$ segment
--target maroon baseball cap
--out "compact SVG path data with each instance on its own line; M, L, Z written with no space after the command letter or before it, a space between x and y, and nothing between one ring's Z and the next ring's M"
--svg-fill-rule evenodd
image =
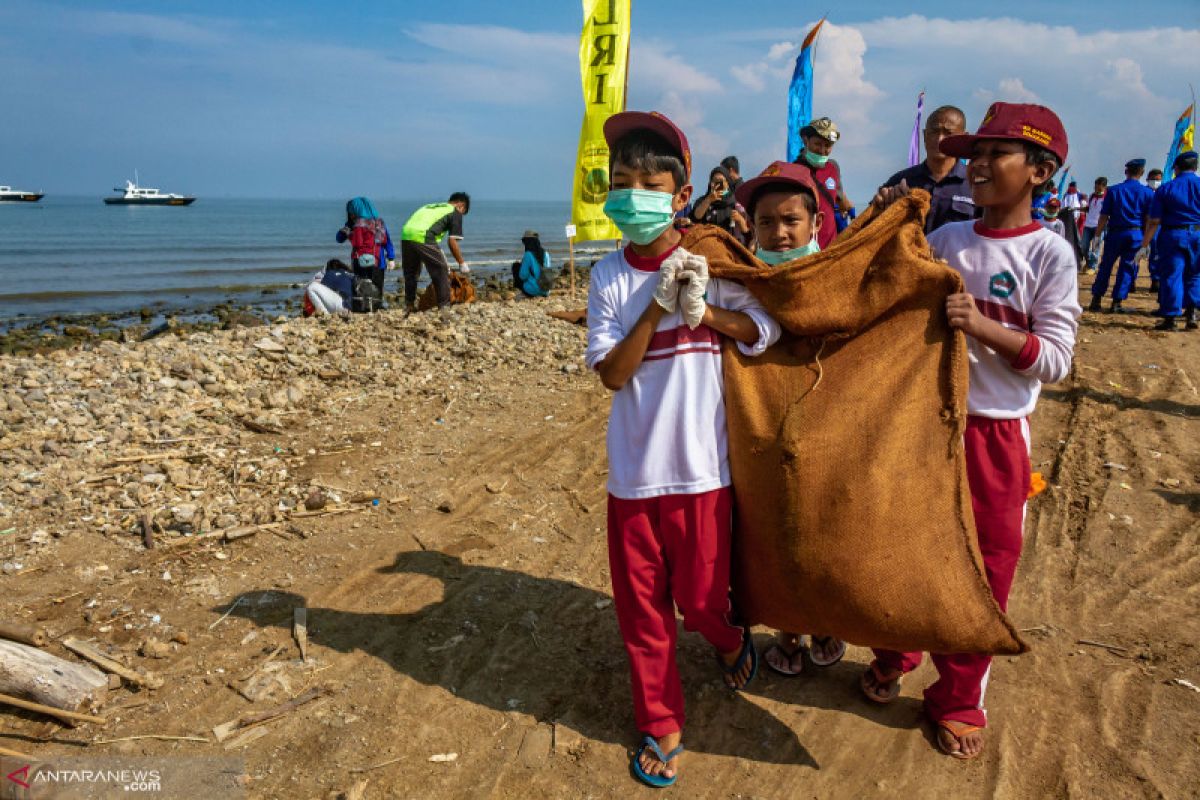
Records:
M805 189L817 199L817 190L809 169L798 164L782 161L776 161L766 167L760 175L744 182L734 191L737 202L748 209L756 193L765 186L788 186Z
M686 175L690 181L692 169L691 151L686 136L668 117L656 111L648 112L629 111L612 115L604 123L603 130L606 141L610 148L621 138L632 131L642 129L649 130L662 137L667 143L678 151L684 163Z
M960 134L947 137L941 140L939 148L943 154L960 158L972 158L974 142L982 139L1003 139L1029 142L1042 147L1054 154L1062 165L1065 161L1068 150L1068 142L1065 129L1059 117L1050 109L1042 105L996 102L991 105L984 117L981 125L975 134Z

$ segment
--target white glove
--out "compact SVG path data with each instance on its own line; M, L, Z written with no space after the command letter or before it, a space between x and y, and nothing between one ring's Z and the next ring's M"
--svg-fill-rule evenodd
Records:
M657 284L653 296L654 301L667 312L671 313L676 310L680 287L677 280L677 274L682 260L673 254L660 265Z
M1143 245L1137 252L1135 256L1135 261L1142 261L1143 259L1148 260L1150 252L1150 245Z
M388 270L395 270L395 263L394 259L388 259L386 263Z
M700 325L707 306L706 297L708 278L707 262L705 257L688 254L678 272L677 279L681 287L679 294L682 316L689 328L694 329Z
M689 281L698 282L706 289L709 276L708 271L707 260L702 256L686 253L679 268L677 277L680 282Z
M470 272L470 268L467 262L462 262L459 266L459 271L465 274Z

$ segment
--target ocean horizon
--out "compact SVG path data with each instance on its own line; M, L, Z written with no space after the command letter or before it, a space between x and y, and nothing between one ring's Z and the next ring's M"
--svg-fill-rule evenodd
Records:
M100 196L49 195L39 203L0 203L0 323L6 327L47 318L102 314L117 315L149 307L157 315L206 311L219 304L277 307L300 295L300 288L331 257L349 261L349 246L334 239L345 218L345 199L199 198L192 206L106 206ZM463 254L477 278L506 273L522 253L521 236L527 228L538 231L557 269L567 264L568 244L564 230L571 212L569 201L475 200L464 222ZM412 211L430 200L374 200L391 232L399 262L399 230ZM588 242L576 246L576 261L585 265L614 247L613 242ZM402 278L399 268L387 277L387 291L396 291Z

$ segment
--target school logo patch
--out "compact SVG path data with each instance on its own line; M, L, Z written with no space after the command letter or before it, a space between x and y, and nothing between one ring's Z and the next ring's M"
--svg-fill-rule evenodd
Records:
M1015 291L1016 285L1015 277L1009 271L1004 271L992 276L989 283L989 288L990 294L1002 298L1008 298Z
M832 177L827 177L824 182L827 189L831 191L835 190L837 185L835 179Z

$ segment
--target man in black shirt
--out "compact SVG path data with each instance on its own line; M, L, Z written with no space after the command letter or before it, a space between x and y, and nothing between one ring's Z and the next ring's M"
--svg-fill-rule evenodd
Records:
M966 167L957 158L940 153L939 144L943 138L966 132L965 114L956 107L947 105L938 108L929 115L923 133L923 138L927 156L924 162L894 174L880 187L880 192L903 183L909 188L920 188L931 194L930 208L925 222L925 232L929 233L946 223L973 219L977 216L966 174Z

